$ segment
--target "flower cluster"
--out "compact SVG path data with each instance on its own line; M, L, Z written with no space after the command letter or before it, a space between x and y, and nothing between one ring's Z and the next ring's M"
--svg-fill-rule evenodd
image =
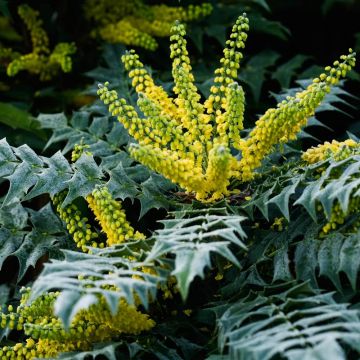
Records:
M302 159L309 164L313 164L324 160L328 158L333 158L338 161L344 159L357 152L358 154L360 151L360 143L357 142L351 139L346 140L342 142L335 141L334 139L331 143L326 141L325 143L309 149L302 154Z
M248 19L244 13L237 20L233 28L218 69L215 70L214 84L211 88L209 98L203 103L196 87L186 46L185 26L177 22L172 28L171 43L172 73L175 84L173 90L176 96L174 99L168 96L162 87L155 85L153 80L133 50L123 55L122 60L132 80L132 84L139 96L138 106L145 117L140 117L135 108L119 97L115 90L109 90L109 82L99 86L98 94L103 102L109 106L110 113L116 116L138 143L130 146L130 155L140 162L163 175L189 192L195 193L197 199L203 201L213 201L229 194L229 185L232 179L237 179L243 182L252 180L265 157L271 153L276 145L284 143L294 139L322 101L332 85L337 84L340 78L345 76L355 64L355 54L350 48L349 55L344 55L315 80L303 91L292 97L288 97L274 108L268 110L257 120L256 125L247 138L243 139L239 135L243 127L244 105L244 93L242 88L236 81L249 26ZM236 150L240 151L239 157L234 156Z
M163 4L150 6L144 4L141 0L131 1L132 2L122 0L118 1L112 0L87 0L85 4L85 13L88 19L94 21L97 27L94 33L100 36L102 39L111 43L121 43L128 45L138 46L152 51L156 49L158 45L154 37L160 37L169 36L172 24L176 20L180 20L185 22L194 21L210 14L212 10L212 6L208 3L196 5L191 5L187 7L171 7Z
M309 164L315 164L330 158L336 161L345 160L351 156L360 154L360 143L348 138L347 140L341 142L334 140L331 142L326 142L316 147L312 147L302 154L302 159ZM358 195L358 186L352 189L346 212L343 210L339 202L337 202L332 206L329 220L323 227L320 234L323 236L343 225L347 219L354 215L359 214L360 202L360 198ZM360 225L360 219L356 219L347 230L351 232L356 231ZM331 176L334 177L341 176L341 172L337 171ZM324 168L320 168L319 171L323 173L327 170ZM321 205L319 205L317 210L322 211L323 209Z
M122 208L120 202L113 199L107 187L102 187L96 189L86 198L90 208L93 212L107 238L106 244L109 246L122 243L130 239L145 239L144 235L134 230L126 218L126 214Z
M140 31L138 28L136 28L129 20L125 19L98 29L100 37L107 42L112 43L122 43L126 45L138 46L148 50L154 51L158 47L156 40L152 36L145 32Z
M6 346L0 349L0 359L18 359L55 358L60 352L83 351L91 349L94 343L108 341L124 333L134 335L150 330L156 323L149 316L138 311L134 305L128 305L124 300L120 300L118 310L115 314L111 313L104 298L99 298L98 302L78 312L67 331L61 321L53 312L54 303L60 293L54 292L43 295L28 305L30 289L24 289L20 303L15 312L12 304L8 307L7 312L1 314L0 328L10 327L10 329L23 330L28 337L24 343L18 343L13 346Z
M102 238L101 234L95 231L88 222L88 218L83 216L81 211L74 202L69 205L63 206L63 202L68 192L66 191L56 194L52 199L53 204L60 218L65 222L67 229L78 247L84 252L90 251L88 247L102 248L124 242L130 239L145 239L145 236L134 229L127 220L125 211L121 208L121 203L113 198L107 187L103 186L94 189L86 198L89 207L92 211L100 225L102 231L105 235L106 239ZM92 154L86 150L90 146L83 144L76 144L72 152L71 157L72 162L77 161L83 153Z
M349 54L340 56L341 62L335 61L332 67L328 66L322 74L317 78L302 92L298 93L293 97L289 97L276 106L277 108L267 110L265 114L256 122L256 126L251 132L248 138L240 143L240 149L242 152L242 158L238 164L238 168L244 181L253 179L253 170L260 166L263 158L273 150L274 145L288 142L290 140L294 140L302 127L306 125L308 118L314 115L315 109L319 106L326 95L330 91L330 87L338 83L341 77L344 77L351 68L355 66L355 53L349 48Z
M348 207L345 213L338 202L334 204L331 210L331 215L329 221L322 227L321 234L319 234L323 236L336 229L340 226L344 224L346 220L353 215L358 215L360 211L360 196L352 197L349 201ZM347 230L347 231L351 232L355 232L359 228L360 224L360 219L356 219L351 225Z
M19 6L18 12L25 24L30 34L32 45L32 52L24 55L12 51L11 49L3 50L1 57L4 58L6 54L9 61L7 68L7 76L14 76L20 72L25 70L32 74L39 75L40 81L45 81L49 80L58 74L61 69L65 73L71 71L72 67L71 55L76 52L76 46L72 43L60 43L50 52L48 35L42 27L42 21L39 17L39 12L24 4Z
M59 216L64 222L69 233L72 237L75 243L78 248L82 249L83 252L87 252L89 247L97 247L101 248L105 247L105 241L101 240L98 233L92 229L91 225L88 222L88 218L83 216L81 211L75 203L65 206L62 205L67 193L66 191L60 193L55 195L52 199L53 204Z

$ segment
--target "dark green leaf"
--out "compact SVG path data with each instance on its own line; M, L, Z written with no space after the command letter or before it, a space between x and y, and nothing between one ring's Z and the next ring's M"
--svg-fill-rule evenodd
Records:
M282 88L288 88L290 84L292 78L296 73L297 71L309 57L301 54L299 54L294 57L285 63L284 63L276 68L278 69L272 74L272 78L277 80L280 84Z
M6 103L0 102L0 122L14 129L20 129L28 131L34 134L43 139L46 139L46 133L40 129L37 121L27 112L18 108L10 103Z

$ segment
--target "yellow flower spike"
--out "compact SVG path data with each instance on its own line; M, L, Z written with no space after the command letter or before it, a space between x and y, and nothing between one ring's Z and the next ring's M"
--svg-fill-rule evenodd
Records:
M126 219L126 213L122 208L120 202L114 200L106 187L96 189L87 197L87 201L96 218L99 222L103 231L107 234L107 246L123 243L123 242L134 237L134 229ZM140 234L137 235L139 238Z
M234 82L237 78L237 74L240 67L240 62L243 57L241 51L245 46L245 42L247 38L247 32L249 29L249 20L244 12L237 20L234 26L233 26L230 38L226 43L227 47L223 51L224 57L220 60L221 66L215 70L215 80L214 78L215 85L211 87L210 91L211 93L205 104L206 112L211 115L212 119L216 116L217 111L223 112L223 108L226 101L226 89L228 85Z
M206 192L213 194L209 201L217 200L228 194L227 188L230 182L230 178L232 174L233 161L237 161L231 156L229 148L221 144L214 146L209 153L209 160L207 169L206 174Z
M333 78L338 82L340 77L336 74L329 79L329 76L323 81L318 78L313 81L305 90L281 102L276 109L269 109L260 119L256 121L256 126L250 133L249 137L240 144L240 148L243 152L243 156L237 166L242 181L248 181L252 179L254 175L254 170L260 166L263 159L272 151L274 146L294 139L303 126L305 126L309 117L311 117L326 95L330 91L330 87L334 82ZM347 69L355 66L355 54L351 52L348 56L342 56L343 62L338 64L336 68Z
M226 102L224 106L225 111L226 112L216 117L218 139L219 143L227 144L228 146L232 145L235 149L240 149L240 131L243 130L244 111L245 103L245 97L244 92L241 86L236 83L231 83L227 90Z
M150 144L154 141L159 147L161 146L169 148L172 150L177 151L185 157L185 153L191 144L188 139L183 139L183 127L174 120L161 111L161 107L146 97L143 93L139 93L139 98L137 103L140 109L147 118L148 127L145 128L145 133L147 138L141 142Z
M173 21L169 22L157 19L149 19L138 17L133 16L129 16L124 19L127 21L135 28L143 33L145 33L149 36L153 37L165 37L170 34ZM155 50L158 45L155 39L152 38L156 45L155 49L147 49L150 50ZM137 45L134 43L133 45L142 47L142 45Z
M347 140L340 142L334 140L331 142L325 142L325 143L309 149L303 153L302 158L307 164L314 164L325 160L331 158L337 161L343 160L355 154L360 154L360 143L348 138ZM332 207L329 221L324 225L320 233L320 236L324 236L330 232L336 229L345 222L345 220L350 216L359 213L360 203L360 197L354 195L350 197L346 214L337 201ZM360 225L360 220L353 222L351 226L347 228L348 232L356 232ZM321 173L325 169L322 167L316 170ZM320 204L317 209L318 211L322 211L322 207ZM352 192L355 193L357 189Z
M148 50L155 51L158 45L155 39L150 35L144 32L133 26L132 22L125 18L113 24L109 24L103 27L99 30L99 34L102 38L104 40L110 43L122 43L126 45L130 45L142 47Z
M63 192L55 195L52 199L53 204L60 218L65 222L67 229L74 240L78 248L81 248L83 252L88 252L87 246L92 246L95 244L100 247L105 246L99 241L98 234L94 231L92 231L87 218L83 217L81 212L75 204L71 204L64 207L61 206L67 193Z
M104 299L102 297L98 304L90 306L89 309L80 311L76 316L74 320L74 324L84 319L85 323L102 324L107 331L111 336L118 335L123 333L137 335L144 331L150 330L156 324L153 320L149 318L149 315L141 313L140 311L136 309L136 306L127 304L122 298L119 302L118 312L113 317ZM100 330L98 333L100 337L105 335L105 339L109 339L109 335L105 334L102 336Z
M84 6L84 10L86 18L93 20L98 24L102 25L106 25L110 23L114 23L120 20L126 16L135 12L140 13L145 15L146 10L141 0L134 0L130 1L120 0L86 0Z
M141 142L145 133L144 126L144 122L146 126L146 122L142 121L135 110L130 104L129 106L124 98L119 100L116 91L112 91L108 89L106 82L105 85L99 85L99 88L97 92L101 99L104 103L109 105L109 109L113 116L117 116L119 120L129 132L130 135L140 142Z
M22 55L14 59L7 67L7 75L11 77L14 76L20 72L20 71L27 70L31 73L36 74L40 74L45 57L41 55L39 55L35 53L29 53L31 54Z
M130 151L131 156L151 169L161 173L175 183L179 184L189 192L195 191L200 193L203 192L203 180L202 169L195 166L194 161L190 159L179 158L176 152L154 148L147 146L142 146L135 144L131 144L129 151Z
M33 49L33 53L38 54L46 53L45 54L49 53L49 40L47 35L42 26L43 23L41 19L39 19L39 12L33 9L29 6L27 4L19 5L18 12L19 16L21 17L28 29L30 33Z
M151 7L152 12L156 14L156 19L163 22L172 23L177 20L185 22L193 21L206 16L210 15L213 9L211 3L203 3L199 5L190 5L186 8L182 7L170 7L163 4L159 5L155 5Z
M199 5L190 5L186 8L182 7L172 7L162 4L148 7L148 11L152 14L148 19L134 16L125 17L135 27L141 31L157 37L164 37L169 35L173 24L176 20L181 21L188 22L197 20L208 15L212 12L212 6L208 3L204 3Z
M139 57L134 50L131 50L124 55L123 55L121 59L126 69L129 73L129 77L133 80L132 85L138 94L143 93L148 99L152 101L161 108L163 112L174 120L178 120L179 124L181 123L181 117L178 113L178 110L176 106L173 102L173 99L169 98L167 94L161 86L155 85L153 80L151 76L145 68L143 64L139 61Z
M322 161L330 157L334 157L338 160L344 159L350 155L354 151L360 150L360 143L357 142L351 139L346 140L341 142L334 140L330 143L326 142L317 146L318 147L313 147L309 149L303 153L302 158L306 163L313 164Z
M66 227L77 245L83 252L92 252L88 247L96 247L103 248L106 246L110 246L121 243L131 238L138 240L147 238L143 234L134 231L130 224L126 219L125 211L121 207L121 202L114 200L106 187L98 187L90 194L85 198L90 208L99 222L102 230L107 236L106 242L100 241L97 232L93 231L91 226L88 222L87 218L82 216L82 213L74 203L63 207L62 204L66 195L66 191L60 193L55 195L52 200L57 212L62 220L66 223ZM81 143L75 145L71 155L72 162L77 161L83 153L92 154L85 150L89 148L89 145Z
M350 216L355 214L359 214L360 206L360 197L359 196L350 198L348 208L346 214L342 209L339 203L337 202L333 205L329 221L324 225L320 233L320 236L324 236L330 232L337 229L340 225L344 224L345 220ZM348 230L351 232L357 231L360 225L359 220L354 222Z
M87 144L83 144L82 142L79 144L75 144L75 145L71 154L71 160L72 162L76 162L81 156L84 153L88 155L92 155L90 151L85 151L85 150L90 148L91 147Z
M110 310L104 297L100 297L98 302L85 309L80 310L76 315L73 320L68 331L65 331L61 320L53 314L53 309L54 303L59 295L59 292L46 293L35 300L28 306L27 301L30 294L30 289L22 289L21 305L18 307L17 314L23 318L25 323L25 335L30 336L25 343L18 343L11 347L7 346L0 349L0 358L13 359L53 358L64 352L90 350L94 343L110 341L118 337L123 334L128 334L137 335L144 331L150 330L155 324L153 320L149 318L149 315L141 313L136 306L127 304L124 299L120 299L118 305L118 311L113 315Z
M74 54L76 51L76 47L74 43L58 43L51 54L49 58L49 62L52 64L58 64L61 68L64 73L69 73L72 69L72 62L71 57L70 55Z
M186 41L184 37L186 33L184 25L176 22L172 29L170 52L170 56L173 60L172 67L172 74L174 79L175 85L173 89L177 97L175 103L182 113L182 126L187 129L189 134L190 142L195 144L192 150L196 157L200 157L199 165L201 160L205 151L206 142L211 131L211 126L205 122L206 118L202 116L204 111L203 106L200 102L200 96L194 83L194 77L191 71L190 61L186 47Z

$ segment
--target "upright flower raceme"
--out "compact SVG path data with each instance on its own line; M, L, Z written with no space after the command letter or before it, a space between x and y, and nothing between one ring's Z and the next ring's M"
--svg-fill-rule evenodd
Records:
M223 53L219 68L215 70L214 84L210 87L210 96L202 104L200 94L196 88L186 44L184 25L177 23L172 27L171 46L172 70L175 98L169 97L161 86L157 86L133 50L123 55L122 60L132 80L132 84L139 96L138 106L144 116L140 116L135 108L119 97L115 90L109 90L109 84L99 85L98 95L103 102L109 106L110 113L117 117L138 143L130 146L129 152L135 159L176 183L190 193L194 193L199 201L213 201L229 194L229 185L232 178L244 182L252 180L265 157L273 151L275 145L284 143L294 139L313 114L332 86L339 82L355 64L355 53L350 49L349 54L341 56L339 61L330 66L303 91L292 97L288 97L274 108L268 110L257 120L256 125L247 138L242 139L240 135L243 126L245 94L242 88L236 81L243 56L241 51L245 46L249 22L245 13L237 19ZM232 148L240 151L240 161L232 154Z

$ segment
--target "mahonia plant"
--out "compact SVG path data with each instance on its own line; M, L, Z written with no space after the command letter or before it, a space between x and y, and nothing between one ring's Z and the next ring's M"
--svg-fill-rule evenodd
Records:
M104 40L111 43L122 43L126 45L130 45L142 47L148 50L155 51L158 45L155 37L165 37L170 35L171 27L175 20L180 20L186 22L197 20L210 14L212 10L211 3L204 3L197 5L171 7L164 4L148 6L142 0L130 1L122 0L118 1L114 0L86 0L84 8L86 17L90 20L94 21L98 28L92 33L99 36Z
M177 98L170 98L161 86L157 86L133 49L122 56L122 60L138 95L138 106L144 115L143 119L135 108L119 97L115 90L109 90L109 83L99 85L98 95L103 102L108 105L110 113L116 116L138 143L130 145L129 151L133 158L179 185L189 193L194 193L199 201L214 201L230 194L229 185L233 178L243 182L252 180L265 157L271 153L276 145L280 145L294 139L333 86L355 66L355 53L349 48L349 55L344 55L317 78L303 91L288 97L274 108L269 109L257 120L253 129L245 139L240 137L243 126L245 98L243 88L236 82L249 27L249 21L245 13L237 19L223 53L219 68L215 70L214 84L210 89L210 95L203 104L194 79L186 44L184 25L178 22L172 27L171 43L172 73L175 84L173 90ZM240 155L233 155L237 149Z
M58 43L51 52L49 46L49 38L46 32L42 27L43 22L39 17L39 12L24 4L18 7L18 13L25 24L30 34L32 46L32 52L23 55L8 48L4 48L0 50L0 58L3 62L7 61L7 75L11 77L16 75L21 71L27 71L32 74L38 75L41 81L46 81L51 79L57 75L61 71L66 73L71 71L72 65L71 55L76 52L76 47L74 43Z

